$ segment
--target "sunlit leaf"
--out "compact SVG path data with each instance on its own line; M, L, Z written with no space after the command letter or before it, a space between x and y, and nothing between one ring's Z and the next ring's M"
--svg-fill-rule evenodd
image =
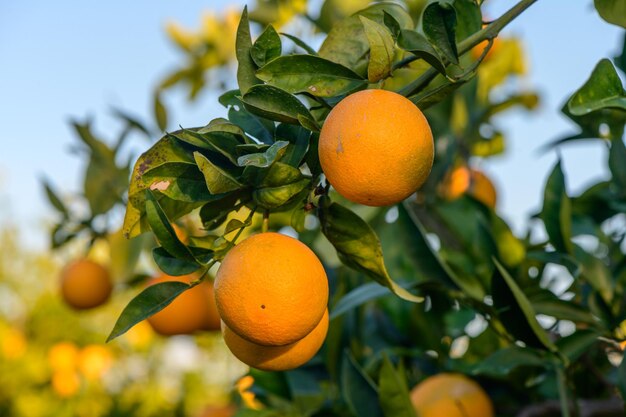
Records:
M595 67L590 77L586 82L568 101L568 107L572 114L576 116L584 115L600 109L609 108L617 108L626 111L626 92L618 75L611 61L607 59L602 59Z
M385 417L416 417L416 412L409 396L409 390L407 385L406 376L403 371L394 369L393 365L386 354L383 358L379 376L379 391L380 405Z
M294 96L283 89L269 85L258 85L250 88L248 92L241 98L247 110L254 114L271 120L293 124L300 124L299 116L305 117L313 122L313 117L303 103Z
M266 28L254 43L250 51L250 55L257 66L261 67L273 59L281 55L282 49L281 39L275 29L271 25L266 27Z
M243 11L237 31L236 40L236 55L238 63L237 75L237 79L240 91L244 94L254 85L262 83L255 75L256 67L250 53L252 46L248 16L247 5Z
M371 82L376 82L390 75L393 61L395 54L395 43L390 33L385 26L379 24L363 16L359 16L370 46L370 52L368 68L368 80Z

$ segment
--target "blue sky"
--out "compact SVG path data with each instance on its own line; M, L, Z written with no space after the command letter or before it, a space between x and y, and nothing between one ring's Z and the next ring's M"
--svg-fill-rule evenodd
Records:
M96 129L105 137L113 137L118 125L109 115L110 106L120 107L145 118L151 114L151 91L155 84L181 57L168 41L163 30L165 21L174 20L191 27L197 27L202 10L221 8L216 1L187 0L183 2L144 0L100 2L53 1L0 2L0 95L2 102L0 113L0 224L18 224L27 243L43 248L47 245L47 225L54 216L47 202L37 179L45 174L67 195L79 189L82 173L79 158L69 153L70 146L76 143L67 123L70 117L84 118L89 115L96 116ZM542 98L541 108L534 113L510 112L498 122L508 135L508 149L505 155L486 161L482 166L495 180L500 192L499 211L521 232L527 215L537 210L546 177L556 159L556 152L538 154L539 146L575 128L558 113L563 100L585 81L599 59L616 55L621 45L623 30L602 21L595 11L591 0L572 2L540 0L505 31L524 39L529 57L530 75L521 83L539 91ZM570 190L576 192L589 182L607 175L604 169L605 150L601 143L570 145L561 150ZM207 93L194 105L186 104L182 95L175 92L167 97L175 124L194 126L204 124L224 111L216 102L217 93ZM487 5L490 16L496 17L516 2L509 0L489 0ZM138 151L142 144L135 141Z

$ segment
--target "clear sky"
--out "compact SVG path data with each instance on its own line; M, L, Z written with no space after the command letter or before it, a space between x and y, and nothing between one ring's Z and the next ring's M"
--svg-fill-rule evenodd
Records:
M91 115L96 117L96 129L105 137L113 138L118 125L109 115L110 105L120 107L145 118L151 115L151 91L155 84L181 57L167 40L162 27L167 20L176 20L187 26L197 27L202 10L223 8L224 2L189 0L183 2L144 0L99 2L22 0L0 2L0 224L17 224L26 242L36 247L47 247L47 225L54 216L37 179L45 174L66 194L78 190L82 181L80 159L68 152L76 141L66 123L70 117L82 118ZM541 145L574 129L558 111L565 98L586 80L598 60L616 55L621 45L623 30L602 21L595 11L591 0L565 1L540 0L505 31L524 38L529 57L530 74L522 83L541 92L541 108L534 113L510 112L498 122L508 135L508 149L506 155L488 160L483 167L495 180L500 192L499 211L521 231L528 215L537 210L546 177L556 158L554 151L544 155L537 153ZM562 150L569 190L575 192L589 182L608 174L603 170L605 151L601 143L569 145ZM174 125L193 126L202 125L223 112L216 99L216 93L205 94L195 105L186 104L182 95L174 93L167 96ZM489 0L487 4L490 17L496 17L516 2L511 0ZM241 6L244 0L230 3Z

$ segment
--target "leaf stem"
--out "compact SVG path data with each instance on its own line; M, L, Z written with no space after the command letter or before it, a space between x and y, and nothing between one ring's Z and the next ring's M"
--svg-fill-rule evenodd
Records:
M568 398L567 393L567 380L564 369L561 365L556 367L556 372L561 413L561 417L571 417Z
M485 40L491 40L496 37L503 28L534 3L538 0L522 0L497 19L479 31L474 33L459 43L457 48L459 55L463 55ZM398 93L407 97L415 94L425 87L439 74L437 70L432 67L427 70L419 77L411 83L399 90ZM418 60L418 56L410 57ZM404 66L411 61L403 63ZM399 62L407 61L408 59Z

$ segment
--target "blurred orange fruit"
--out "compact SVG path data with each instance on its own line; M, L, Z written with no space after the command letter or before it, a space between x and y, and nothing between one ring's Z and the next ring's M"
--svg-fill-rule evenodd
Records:
M328 282L324 268L315 254L304 244L296 239L277 233L261 233L247 238L230 250L223 260L215 278L215 296L220 316L229 329L241 337L256 344L268 346L281 346L291 344L303 338L317 326L326 310L328 299Z
M66 266L61 273L61 291L63 298L68 305L76 309L88 309L97 307L105 303L108 299L112 291L113 287L109 272L102 265L87 259L81 259Z
M485 56L482 62L485 62L491 59L493 55L495 55L501 46L501 41L499 37L494 38L491 47ZM486 39L471 49L471 55L474 60L478 60L489 43Z
M450 172L442 184L442 195L449 200L453 200L458 198L465 193L466 193L491 208L495 208L497 200L497 192L491 180L483 173L477 169L460 166Z
M85 377L90 380L96 380L102 377L111 367L113 360L113 356L109 349L101 345L88 345L79 352L78 363L78 368Z
M319 156L322 169L328 180L339 194L353 202L371 206L386 206L396 204L411 195L425 182L431 171L434 155L434 145L432 133L428 122L418 107L406 98L394 92L377 89L371 89L357 92L348 96L338 103L329 114L321 130L319 141Z
M237 408L233 405L229 404L224 406L210 406L204 409L198 417L231 417L235 415Z
M78 375L75 371L69 370L58 370L53 372L51 384L53 389L60 397L70 397L76 394L80 387L80 380Z
M411 390L410 397L417 414L421 417L493 417L494 413L492 402L484 390L474 381L461 374L447 373L442 373L437 375L427 378Z
M24 335L20 330L11 328L9 328L0 340L0 346L2 354L5 358L10 359L18 359L23 356L26 351L27 347L27 341Z
M288 345L282 346L264 346L253 343L241 337L230 329L227 325L223 325L223 334L226 344L234 355L241 361L254 368L267 371L282 371L296 368L307 362L318 352L324 341L328 330L329 320L327 309L322 318L318 324L310 333L300 340Z
M75 344L71 342L60 342L51 347L48 353L48 360L52 369L56 371L64 371L75 370L78 358L79 350Z
M148 322L157 333L165 336L183 334L190 334L202 330L219 330L219 316L214 302L212 283L206 280L178 296L173 302L157 313L147 319ZM149 280L148 285L152 285L164 282L176 281L183 282L188 284L197 277L193 274L178 277L163 275Z

